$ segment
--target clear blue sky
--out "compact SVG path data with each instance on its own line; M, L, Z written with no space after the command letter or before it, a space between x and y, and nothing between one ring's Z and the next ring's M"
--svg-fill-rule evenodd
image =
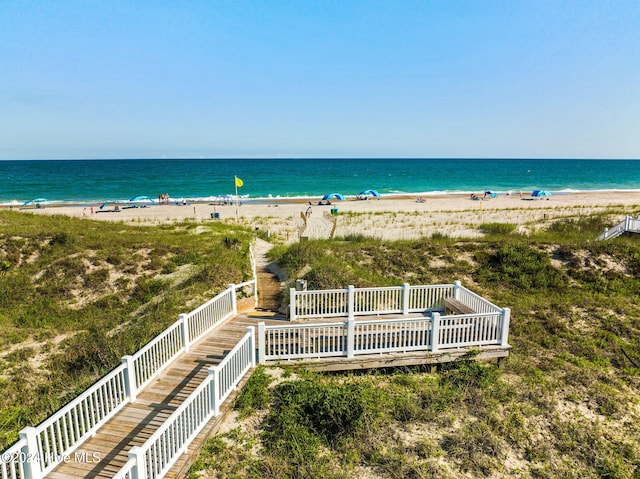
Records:
M0 159L53 158L211 157L449 157L640 158L640 3L636 0L571 0L305 1L130 1L4 0L0 2Z

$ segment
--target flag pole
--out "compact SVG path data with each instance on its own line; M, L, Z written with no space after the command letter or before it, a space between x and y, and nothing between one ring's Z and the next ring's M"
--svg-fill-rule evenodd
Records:
M238 204L239 200L238 195L238 184L237 177L235 174L234 177L235 192L236 200L236 220L239 221Z

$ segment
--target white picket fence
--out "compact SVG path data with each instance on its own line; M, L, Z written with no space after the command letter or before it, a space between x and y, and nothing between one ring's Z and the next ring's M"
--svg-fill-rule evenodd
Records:
M191 344L229 318L237 314L237 292L248 286L252 286L254 298L257 305L257 284L253 254L250 249L251 266L254 275L252 280L236 285L232 284L224 291L190 313L180 315L178 320L132 356L123 357L120 365L95 383L80 395L37 426L24 428L20 433L19 440L0 455L0 479L39 479L44 477L62 462L69 459L78 447L127 404L135 401L137 394L180 354L188 351Z
M508 346L508 334L510 318L510 309L497 306L469 290L456 281L453 285L413 286L406 284L400 287L355 289L352 285L344 290L312 291L290 291L290 317L298 319L307 318L347 316L346 322L265 326L259 322L258 343L259 362L330 357L352 357L356 355L380 353L399 353L419 350L436 352L444 349L493 345ZM457 315L442 315L446 298L454 298L474 310L473 314ZM407 315L413 313L430 314L424 317L391 319L355 320L356 315L399 314Z

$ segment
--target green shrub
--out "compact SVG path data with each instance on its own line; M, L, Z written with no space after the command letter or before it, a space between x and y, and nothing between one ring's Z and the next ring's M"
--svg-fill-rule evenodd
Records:
M234 402L234 409L239 410L242 416L250 415L253 411L263 409L269 404L270 398L268 387L273 380L271 376L265 372L264 366L259 365L254 371L240 393L236 398Z
M484 223L479 226L480 231L488 235L507 235L514 232L518 225L507 223L499 223L495 222L493 223Z

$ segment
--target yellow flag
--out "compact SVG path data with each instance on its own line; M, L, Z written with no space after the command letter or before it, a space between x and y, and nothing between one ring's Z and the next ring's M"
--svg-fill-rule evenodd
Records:
M244 184L242 180L236 176L235 179L235 186L238 187L242 187L243 185Z

